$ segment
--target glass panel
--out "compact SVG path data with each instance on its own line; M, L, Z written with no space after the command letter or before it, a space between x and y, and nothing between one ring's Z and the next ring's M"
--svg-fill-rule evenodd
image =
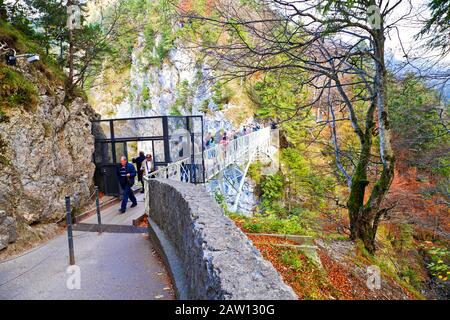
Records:
M164 142L161 140L156 140L158 141L154 141L154 157L155 157L154 161L157 162L167 162L165 161L164 150Z
M153 118L149 119L144 119L122 120L114 120L114 132L115 138L132 138L155 137L162 136L163 134L162 118Z
M135 126L139 137L159 137L163 136L163 127L162 118L152 118L150 119L139 119L135 120Z
M153 156L153 152L152 141L142 141L138 142L138 150L139 152L142 151L146 154L152 154Z
M115 143L116 161L118 164L120 161L120 159L123 155L127 157L126 143ZM112 160L111 158L111 163L113 163Z
M107 163L112 163L112 147L111 143L97 142L95 144L95 163L99 164L104 163L109 164Z
M126 143L127 147L127 155L129 159L130 163L132 158L138 157L140 149L139 151L138 148L138 142L136 141L129 141Z
M110 123L109 121L102 121L100 122L93 122L92 125L92 132L96 139L109 139L111 138Z
M173 133L170 138L169 142L169 146L171 158L171 162L175 162L190 156L192 151L192 146L189 132L181 130Z
M186 130L186 128L187 122L185 117L168 117L168 127L169 135L178 134L179 134L180 130L181 132Z
M202 155L202 148L204 143L201 135L196 135L193 137L194 145L194 154L201 157Z
M202 118L200 117L190 117L189 119L189 123L190 131L193 133L197 134L201 134L202 132Z
M114 137L117 138L125 138L136 137L138 136L138 132L136 128L135 121L133 120L115 120L113 124L114 124Z

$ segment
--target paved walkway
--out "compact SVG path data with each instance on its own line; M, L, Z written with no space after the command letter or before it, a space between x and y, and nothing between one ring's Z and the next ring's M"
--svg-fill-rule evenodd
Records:
M102 224L119 225L132 225L133 220L141 217L144 213L144 194L140 193L136 193L136 198L138 202L138 207L130 208L131 203L129 200L126 212L123 214L119 213L120 203L112 206L101 212ZM82 221L82 223L93 224L97 224L97 216L96 214Z
M154 251L153 246L147 235L140 233L104 233L100 236L95 232L84 232L74 231L74 244L76 264L80 267L81 275L81 289L69 290L66 285L67 280L71 275L66 272L68 265L68 247L66 235L61 235L44 245L29 251L15 259L0 262L0 299L130 299L174 299L174 295L166 269ZM142 195L138 197L139 204L136 208L128 209L126 214L119 216L117 212L118 205L107 209L102 213L103 223L110 223L126 225L133 219L141 215L143 211ZM88 219L87 223L97 222L95 216Z

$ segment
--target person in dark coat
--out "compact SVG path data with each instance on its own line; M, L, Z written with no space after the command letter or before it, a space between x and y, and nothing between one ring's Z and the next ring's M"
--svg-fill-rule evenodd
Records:
M139 157L133 158L132 157L132 162L136 164L136 168L138 177L138 181L141 182L142 186L141 194L142 193L144 193L144 186L143 175L142 164L145 159L145 154L142 150L139 154Z
M119 180L120 185L123 191L123 197L120 210L121 213L125 213L128 201L129 198L132 203L131 208L137 206L137 201L132 189L132 187L134 184L136 175L137 175L135 167L130 163L128 162L126 157L122 155L120 164L117 168L117 173Z

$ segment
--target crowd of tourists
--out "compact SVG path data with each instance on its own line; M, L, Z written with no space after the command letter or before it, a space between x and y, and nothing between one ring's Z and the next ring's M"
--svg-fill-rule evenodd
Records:
M261 129L261 125L257 124L252 124L243 126L240 130L234 130L219 132L215 134L208 132L205 142L205 148L208 149L213 148L217 145L228 145L230 142L243 136L245 136L253 132L257 131Z

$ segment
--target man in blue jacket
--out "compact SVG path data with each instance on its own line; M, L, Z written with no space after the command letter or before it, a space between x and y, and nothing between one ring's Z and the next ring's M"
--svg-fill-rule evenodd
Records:
M119 180L120 185L123 191L123 197L120 212L125 213L127 205L128 199L130 199L132 203L131 208L137 206L137 201L132 190L134 183L136 175L136 171L133 165L126 160L128 159L124 156L121 156L120 164L117 168L117 173Z

